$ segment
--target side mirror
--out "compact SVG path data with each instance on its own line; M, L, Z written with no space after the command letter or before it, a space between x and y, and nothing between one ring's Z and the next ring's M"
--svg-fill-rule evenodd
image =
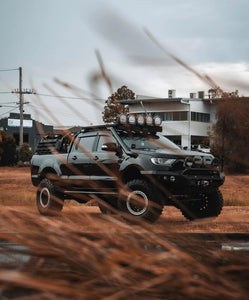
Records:
M120 148L114 143L111 142L107 143L106 143L102 145L101 150L104 151L114 152L118 153L120 152Z

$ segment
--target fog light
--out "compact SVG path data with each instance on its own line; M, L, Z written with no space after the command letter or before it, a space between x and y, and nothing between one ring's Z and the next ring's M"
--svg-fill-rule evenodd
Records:
M175 182L176 179L175 176L170 176L170 182Z

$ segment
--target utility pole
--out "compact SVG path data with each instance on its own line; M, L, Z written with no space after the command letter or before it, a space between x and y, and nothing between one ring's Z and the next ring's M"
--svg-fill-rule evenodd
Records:
M23 99L22 82L22 67L19 67L19 102L20 118L20 122L19 139L19 152L23 143Z
M27 89L23 90L22 87L22 67L19 67L19 89L15 89L15 90L11 92L14 93L19 94L19 103L20 117L20 121L19 138L19 153L23 143L23 105L30 102L25 102L24 104L24 99L23 94L35 94L36 92L32 89Z

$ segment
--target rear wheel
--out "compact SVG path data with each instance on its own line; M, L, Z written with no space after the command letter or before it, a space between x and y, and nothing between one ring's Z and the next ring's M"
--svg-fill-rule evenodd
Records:
M98 199L98 204L100 211L104 214L115 214L115 210L117 210L117 206L116 202L117 202L116 198L109 197L111 198L106 199L104 196L103 199Z
M163 210L163 206L160 202L158 198L156 193L148 182L142 179L136 179L128 182L127 185L128 189L125 195L120 196L118 202L119 208L129 216L136 217L138 219L142 219L152 223L156 221L160 216Z
M201 193L197 195L199 199L185 203L184 204L180 209L184 217L190 220L198 219L201 218L214 217L218 216L221 212L223 205L223 198L221 193L218 189L211 192Z
M64 199L63 194L57 191L56 190L53 184L49 179L45 178L43 179L42 179L37 190L36 200L38 211L43 215L54 215L61 211L63 207L63 203Z

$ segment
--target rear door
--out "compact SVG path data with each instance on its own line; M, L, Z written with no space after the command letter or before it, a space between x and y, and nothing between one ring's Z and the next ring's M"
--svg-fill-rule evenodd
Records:
M90 176L92 175L92 153L97 141L97 132L88 132L90 133L81 134L78 136L73 145L71 151L68 156L68 168L70 169L68 178L71 186L85 189L91 189L92 187Z
M95 183L95 184L102 193L110 193L117 188L117 182L119 178L119 166L121 159L115 152L105 151L102 150L102 145L106 143L116 143L115 139L111 135L107 133L100 132L97 141L95 148L92 154L93 154L92 166L90 167L91 171L91 178Z

